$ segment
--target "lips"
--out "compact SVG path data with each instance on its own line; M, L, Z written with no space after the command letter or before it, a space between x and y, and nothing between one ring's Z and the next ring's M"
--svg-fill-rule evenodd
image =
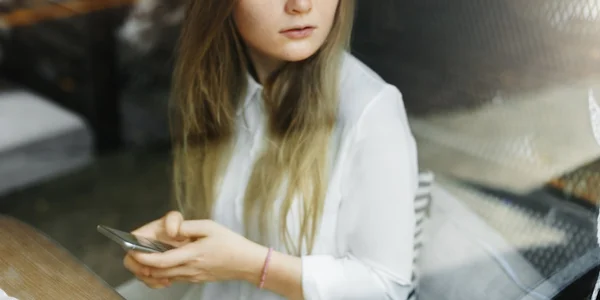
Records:
M300 39L305 38L310 36L316 28L317 27L311 26L300 26L288 29L287 29L280 32L281 33L285 36L291 39Z
M291 28L284 30L280 31L283 33L286 32L295 31L299 31L314 28L314 26L306 25L308 26L299 26Z

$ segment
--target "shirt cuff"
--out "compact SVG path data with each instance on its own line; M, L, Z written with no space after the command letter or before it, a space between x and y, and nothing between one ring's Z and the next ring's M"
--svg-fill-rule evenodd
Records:
M372 270L358 260L348 257L339 259L329 255L311 255L302 257L302 286L305 300L329 300L352 299L383 299L386 297L385 286L381 281L376 280Z
M343 290L336 286L337 282L340 282L339 278L344 277L342 262L329 255L313 255L302 257L302 286L305 300L320 300L339 299L343 297L343 295L339 295L339 291Z

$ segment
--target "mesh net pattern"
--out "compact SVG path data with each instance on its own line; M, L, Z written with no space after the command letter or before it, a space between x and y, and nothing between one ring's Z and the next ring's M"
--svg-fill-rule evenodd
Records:
M596 264L592 257L597 257L597 250L594 212L581 210L573 210L568 203L541 192L526 196L519 196L483 188L468 184L464 184L445 178L437 178L440 184L480 216L505 239L518 250L523 257L544 277L552 284L557 286L559 290L572 283L572 266L578 260L580 270L575 270L575 274L579 272L586 272ZM530 284L533 289L540 282ZM548 297L554 296L548 293Z
M528 1L510 0L506 1L490 0L473 1L469 0L439 1L388 0L377 6L359 0L359 20L354 38L354 49L358 56L364 59L387 79L400 87L405 96L408 109L413 113L426 113L472 107L491 101L498 90L509 91L533 91L562 82L592 78L600 75L600 6L598 0L534 0Z
M459 197L521 251L523 256L535 266L543 276L553 280L572 263L596 248L596 212L543 192L543 188L548 182L568 195L575 195L586 199L594 205L600 198L600 162L595 162L600 156L600 147L594 138L588 106L588 90L598 90L600 79L600 0L466 0L446 1L386 0L375 6L366 1L359 1L359 11L353 46L355 54L402 91L411 122L411 126L419 146L420 165L441 174L511 193L502 195L467 186L455 190Z

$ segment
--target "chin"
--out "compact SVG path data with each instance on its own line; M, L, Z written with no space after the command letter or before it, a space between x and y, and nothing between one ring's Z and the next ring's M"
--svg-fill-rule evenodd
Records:
M316 53L319 47L294 47L290 49L282 49L279 56L277 55L280 59L286 61L291 62L295 62L302 61L310 57Z

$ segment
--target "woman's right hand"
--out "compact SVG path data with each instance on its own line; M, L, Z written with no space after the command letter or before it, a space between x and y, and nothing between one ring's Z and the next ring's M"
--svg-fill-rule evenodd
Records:
M176 211L171 211L161 218L151 222L133 231L132 234L143 237L156 240L178 247L186 244L190 241L186 238L182 238L178 236L179 229L184 219L183 218L182 214ZM163 288L170 285L169 279L158 279L150 277L150 268L143 265L138 262L128 253L124 259L124 264L125 268L132 272L137 278L151 288Z

